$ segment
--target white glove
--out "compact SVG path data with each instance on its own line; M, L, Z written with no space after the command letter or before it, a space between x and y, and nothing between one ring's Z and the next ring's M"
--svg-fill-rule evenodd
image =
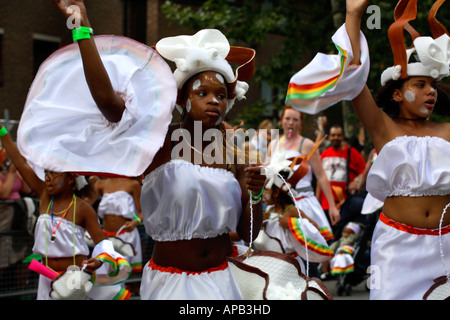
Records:
M88 293L92 289L93 285L91 281L91 275L87 273L82 270L77 266L70 266L66 271L52 281L51 285L52 291L51 289L50 295L53 299L60 300L82 300L86 298Z
M134 256L137 254L134 249L133 245L120 239L120 238L112 236L113 237L108 237L108 241L109 239L113 244L114 250L118 253L125 257L129 257Z

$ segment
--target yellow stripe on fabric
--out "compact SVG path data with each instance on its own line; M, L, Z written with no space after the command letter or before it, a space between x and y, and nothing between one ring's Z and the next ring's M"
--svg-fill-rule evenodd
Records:
M302 230L300 226L298 218L291 217L288 221L289 221L289 228L291 232L294 236L296 240L302 244L306 249L304 232ZM308 250L315 252L321 255L328 256L334 256L333 251L327 246L318 243L307 237L306 238L306 242Z
M341 67L340 71L338 75L324 81L319 82L310 84L298 85L300 84L290 83L288 89L286 100L301 99L312 99L317 97L321 95L329 90L334 87L341 77L342 77L347 59L347 51L343 49L337 45L335 45L337 49L341 55Z

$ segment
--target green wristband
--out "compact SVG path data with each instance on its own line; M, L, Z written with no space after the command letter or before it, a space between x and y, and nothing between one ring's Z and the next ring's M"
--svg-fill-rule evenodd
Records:
M136 221L138 221L139 224L143 223L142 222L140 218L139 219L138 215L135 215L137 214L133 212L133 215Z
M253 199L258 200L259 200L264 192L264 187L263 187L260 193L256 196L253 195L250 191L249 189L248 191L249 194Z
M0 137L1 137L5 136L8 132L6 128L6 127L3 126L0 130Z
M91 35L93 35L93 29L91 28L80 26L81 27L72 29L73 42L77 42L78 40L87 39L91 38Z

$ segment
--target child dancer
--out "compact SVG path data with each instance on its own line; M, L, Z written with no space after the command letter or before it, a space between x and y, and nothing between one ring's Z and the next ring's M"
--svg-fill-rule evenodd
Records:
M33 248L33 253L42 255L46 266L59 273L63 273L71 266L77 266L88 272L93 272L101 267L103 263L107 261L118 270L120 266L116 264L115 257L120 261L124 281L128 276L127 267L128 263L117 255L103 233L98 222L96 213L90 205L75 195L77 184L77 176L68 172L57 172L45 170L45 181L40 179L21 154L5 128L0 125L0 132L1 140L16 167L32 190L39 198L39 208L40 212L35 229L35 242ZM47 300L53 297L52 280L40 275L37 298L39 300ZM92 257L88 259L89 249L84 239L84 230L88 231L96 245ZM91 298L95 297L95 291L89 293ZM120 281L117 277L116 281Z
M147 155L141 160L150 164L145 171L141 201L144 225L147 233L156 241L151 261L145 266L141 286L141 299L241 299L240 292L232 277L226 258L233 253L233 246L228 233L237 231L241 238L248 242L252 233L255 238L262 222L261 197L265 179L259 167L237 164L234 153L227 153L225 133L222 122L237 97L242 100L248 88L246 82L253 74L253 65L254 51L243 48L230 48L227 39L217 30L203 30L193 36L184 36L162 39L155 47L162 56L176 63L177 68L172 76L166 78L168 82L175 80L179 94L176 98L179 106L185 113L181 123L165 128L166 136L154 157ZM112 85L110 75L105 69L94 42L87 31L77 42L84 64L84 73L90 92L106 120L120 127L124 118L128 113L129 102L126 95L118 94ZM58 7L66 17L70 17L66 10L73 3L81 8L81 27L74 32L91 29L83 1L55 1ZM210 128L220 133L214 140L202 143L202 138ZM226 58L243 66L236 77ZM151 89L153 82L140 83L141 87L137 94ZM135 135L135 130L125 130L124 136ZM171 111L173 106L168 99L165 111ZM155 101L153 96L143 106L148 107ZM171 84L161 90L170 92ZM168 75L162 72L158 79ZM141 144L136 138L132 143ZM150 142L154 137L147 137ZM147 127L155 124L147 123Z
M450 123L434 123L428 119L438 104L448 110L448 99L440 92L438 81L449 75L448 47L450 40L445 28L435 19L436 11L443 2L438 0L430 11L429 20L433 37L420 36L408 22L415 19L417 14L417 0L399 1L394 14L396 20L390 28L389 37L394 55L394 65L386 69L381 76L382 87L375 101L365 83L368 70L368 47L360 28L361 20L369 0L347 0L347 12L345 25L340 28L333 37L341 53L340 73L331 86L332 90L324 90L308 102L301 92L305 78L321 80L325 74L318 63L320 59L335 59L335 57L318 56L315 60L292 78L288 98L296 108L303 109L309 102L318 108L327 107L342 99L352 100L356 113L371 137L378 155L367 177L367 190L374 197L385 204L374 232L371 250L371 265L377 267L372 276L371 299L421 299L434 283L434 279L444 274L446 265L450 263L449 249L440 252L439 240L447 241L450 236L450 215L443 215L450 201ZM403 37L405 29L413 36L413 47L406 49ZM413 62L413 55L418 60Z

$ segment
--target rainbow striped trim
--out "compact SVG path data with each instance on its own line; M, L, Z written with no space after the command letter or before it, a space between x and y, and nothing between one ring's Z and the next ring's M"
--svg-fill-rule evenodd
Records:
M95 257L104 263L108 263L111 267L112 265L111 272L107 275L112 278L117 278L115 284L121 283L128 279L131 274L132 269L129 263L125 258L119 257L115 259L106 253L102 253ZM96 280L96 273L94 272L92 276L92 280L95 284Z
M319 233L323 236L326 241L329 241L334 239L334 235L332 230L325 226L325 227L320 228Z
M112 300L129 300L131 296L131 292L125 288L123 286L118 293Z
M340 247L338 249L339 254L340 253L346 253L352 255L353 255L354 252L354 248L348 245L345 245Z
M329 90L335 86L338 81L342 76L344 72L345 65L348 58L347 51L335 44L335 45L341 56L341 68L339 74L329 79L320 82L309 84L296 84L291 82L289 85L286 100L301 99L313 99L321 95Z
M341 267L335 267L330 269L330 273L333 275L340 274L345 274L350 273L354 271L354 265L352 264L348 266L343 268Z
M115 259L108 254L106 253L102 253L95 258L98 259L105 263L108 263L113 266L113 270L109 273L109 276L113 277L117 276L121 268L131 268L129 262L125 259L121 257L119 257Z
M334 255L333 251L326 245L318 243L307 237L306 238L306 246L305 243L305 238L304 233L301 228L299 223L299 219L294 217L290 217L288 221L289 223L289 228L291 232L295 238L302 246L306 248L310 251L322 256L326 256L333 257Z
M140 263L131 264L132 269L132 273L141 273L143 270L143 266L142 262Z

